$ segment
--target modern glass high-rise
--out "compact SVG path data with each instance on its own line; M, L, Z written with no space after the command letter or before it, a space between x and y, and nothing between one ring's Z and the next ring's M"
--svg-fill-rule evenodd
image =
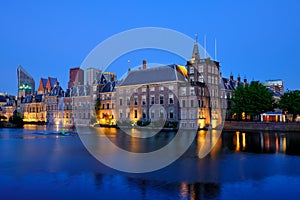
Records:
M35 91L35 82L32 76L20 65L19 66L17 69L18 87L18 97L25 97L26 95L33 94Z

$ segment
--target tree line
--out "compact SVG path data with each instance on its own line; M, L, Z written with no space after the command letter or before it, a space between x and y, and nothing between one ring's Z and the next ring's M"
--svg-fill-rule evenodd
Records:
M298 114L300 114L300 90L288 91L281 96L279 101L275 101L272 93L263 85L257 81L253 81L249 84L244 86L242 85L237 87L237 89L233 93L233 95L230 101L231 101L233 105L231 109L231 114L235 114L237 120L241 120L245 117L252 121L254 117L259 115L265 112L272 111L276 108L280 109L286 114L291 114L294 122Z

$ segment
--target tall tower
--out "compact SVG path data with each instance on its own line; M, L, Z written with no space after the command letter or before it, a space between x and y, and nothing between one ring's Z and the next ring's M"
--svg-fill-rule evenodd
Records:
M70 77L68 84L68 88L70 88L74 85L84 85L84 71L78 67L76 68L71 68L70 70L70 74L69 79Z

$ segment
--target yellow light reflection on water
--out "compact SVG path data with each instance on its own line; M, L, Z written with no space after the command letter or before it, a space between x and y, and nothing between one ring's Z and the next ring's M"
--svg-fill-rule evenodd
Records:
M246 139L245 135L247 134L243 133L242 134L242 149L243 151L246 147Z
M240 151L240 144L239 137L240 133L238 130L236 133L236 151Z

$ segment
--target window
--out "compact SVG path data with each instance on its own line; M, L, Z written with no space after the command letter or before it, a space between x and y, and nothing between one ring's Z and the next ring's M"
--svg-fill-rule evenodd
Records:
M137 110L134 110L134 118L137 118Z
M106 108L109 109L109 103L107 103Z
M174 88L174 86L173 85L169 85L169 90L173 90Z
M194 67L191 67L190 70L190 74L193 74L194 72Z
M112 109L114 109L114 103L112 103Z
M198 77L198 81L202 83L204 82L204 78L202 74Z
M134 93L137 93L138 92L138 88L135 88L134 91Z
M155 91L155 88L154 87L150 87L150 91L153 92Z
M169 104L174 104L174 98L173 94L169 94Z
M191 89L190 87L190 95L195 95L195 90L193 86Z
M186 104L185 100L182 100L182 107L185 108L186 106Z
M164 104L164 96L162 95L160 95L160 104Z
M126 111L126 117L129 118L130 118L130 110L128 108Z
M155 116L155 110L151 110L151 118L152 120Z
M138 105L138 97L136 95L134 98L134 105Z
M160 91L164 91L164 87L162 86L160 86Z
M145 120L146 116L146 110L144 108L142 111L142 118L144 118Z
M122 102L122 98L120 98L119 100L119 104L121 107L123 103Z
M142 97L142 105L146 105L146 96L144 94Z
M153 95L151 95L150 99L151 97L151 103L152 105L155 104L155 96Z
M164 118L164 110L162 109L160 109L160 118Z
M142 92L146 92L146 87L143 87L142 90Z
M204 67L205 66L201 65L199 67L199 72L204 72Z
M129 107L130 103L130 97L127 97L126 102L126 103Z
M105 100L105 95L102 95L102 100Z
M102 104L102 109L105 109L105 104Z
M190 100L192 101L190 102L190 104L191 102L190 107L194 107L194 100Z
M195 113L193 109L191 112L191 119L195 119Z
M190 81L193 82L194 82L194 76L192 76L191 78L190 76Z
M172 119L174 118L174 109L170 109L169 114L169 118Z
M181 113L181 119L186 119L186 113L187 112L183 111Z
M130 93L130 89L126 89L126 93L129 94Z
M122 110L119 110L119 118L122 118L123 116Z
M121 88L119 91L119 94L123 94L123 90Z
M210 85L211 81L211 76L208 76L208 82Z
M181 89L181 94L182 96L186 96L186 88L184 87L182 88Z

